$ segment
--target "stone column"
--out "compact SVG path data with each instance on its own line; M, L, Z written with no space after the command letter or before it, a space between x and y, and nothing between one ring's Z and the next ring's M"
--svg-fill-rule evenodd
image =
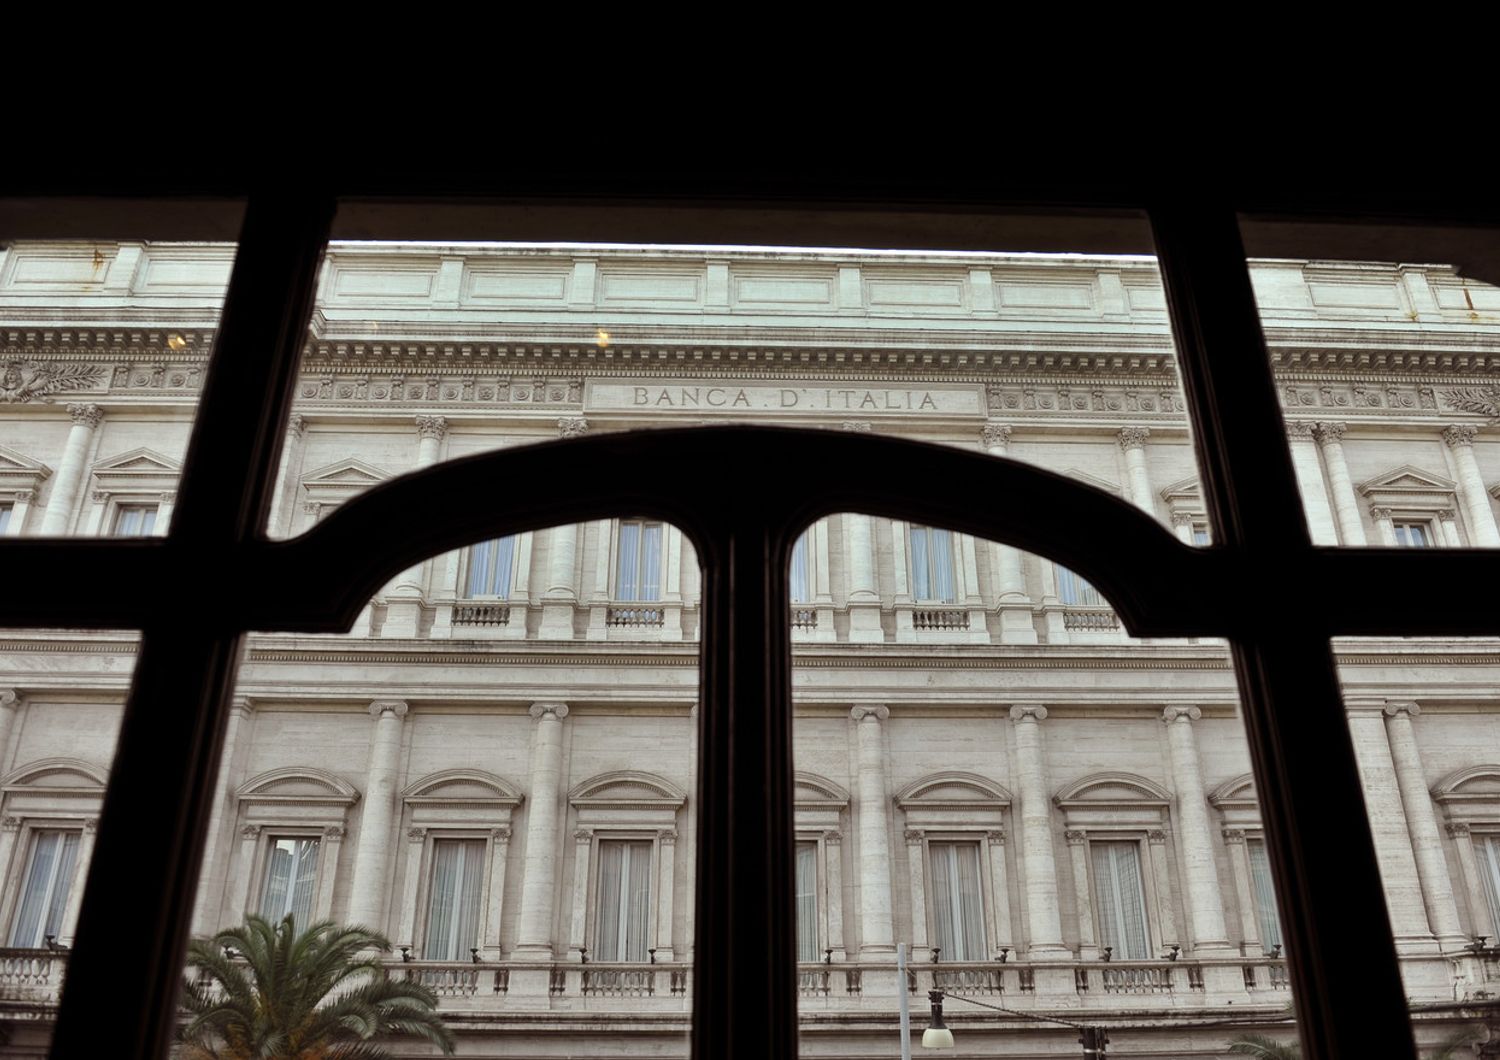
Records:
M13 894L0 896L0 912L8 923L13 914L13 907L20 901L20 889L19 882L25 867L24 863L12 867L11 861L16 855L16 847L22 822L22 818L15 816L5 816L0 821L0 873L6 879L18 882Z
M0 775L8 774L10 767L9 745L15 721L22 704L22 695L13 688L0 688ZM5 872L5 864L0 861L0 874Z
M914 961L920 959L917 951L928 946L927 923L927 899L925 891L924 831L909 828L904 834L907 850L912 925L911 940Z
M1442 531L1444 544L1448 547L1463 547L1457 527L1454 508L1439 509L1436 513Z
M1338 545L1338 538L1314 438L1315 423L1308 421L1287 421L1286 426L1292 463L1313 544L1329 546Z
M1174 534L1181 542L1190 546L1194 544L1193 531L1193 517L1190 512L1174 511L1171 516Z
M391 833L394 821L398 770L402 736L402 720L408 712L408 704L399 700L376 700L370 704L369 711L375 722L355 858L347 923L368 927L385 935L386 885L390 876L388 861Z
M844 513L843 520L848 558L847 577L849 614L850 618L849 637L850 642L880 643L885 639L880 620L880 601L877 584L875 550L875 529L872 517L859 513Z
M1343 545L1366 545L1366 538L1359 514L1356 496L1350 478L1341 442L1346 432L1346 423L1320 423L1314 426L1314 435L1322 450L1338 528Z
M313 916L315 920L332 919L333 900L342 845L347 829L341 825L325 826L320 846L320 878Z
M846 960L844 933L842 866L842 831L831 830L823 833L826 868L827 894L827 947L832 950L831 958L835 961Z
M421 867L426 844L427 828L413 827L407 830L407 841L402 897L397 919L398 926L395 938L395 946L398 951L402 948L416 948L415 927L421 880ZM423 953L417 956L427 956Z
M578 527L575 523L551 528L547 533L550 541L546 583L543 591L542 620L538 635L544 639L572 640L574 633L574 613L578 600L576 573L578 546ZM559 436L563 438L583 437L588 431L587 421L580 417L567 417L558 420ZM606 561L608 554L605 535L600 534L601 562Z
M588 947L586 932L588 888L593 831L580 828L573 833L575 841L574 882L570 931L569 960L581 960L583 953Z
M1421 710L1415 702L1389 703L1385 708L1387 735L1416 863L1429 925L1445 951L1459 951L1468 941L1460 926L1457 907L1437 820L1421 763L1412 720Z
M1444 430L1443 439L1452 452L1457 475L1458 492L1468 521L1471 543L1477 547L1500 547L1500 533L1473 449L1473 442L1478 430L1475 425L1453 425Z
M1013 949L1010 895L1005 855L1005 834L1003 830L994 829L985 833L991 869L995 930L993 940L994 952L991 956L998 956L1001 949Z
M1149 515L1155 516L1154 503L1144 449L1150 430L1144 427L1124 427L1118 432L1117 439L1125 458L1127 473L1129 499Z
M1224 919L1221 884L1217 875L1205 792L1192 723L1203 716L1199 707L1167 706L1161 715L1168 732L1169 753L1177 798L1178 826L1186 869L1185 883L1193 930L1191 949L1195 955L1222 954L1230 949Z
M67 533L94 432L102 421L103 413L98 405L90 403L75 403L66 406L73 424L66 441L63 454L53 481L48 503L39 532L41 536L59 536Z
M306 420L301 414L292 414L288 420L287 429L278 463L278 468L266 528L267 535L274 538L290 536L291 528L283 525L289 496L295 496L297 485L289 480L294 459L299 457Z
M500 932L504 907L504 893L509 844L512 833L510 827L496 827L491 832L491 860L481 945L484 958L488 960L501 960Z
M229 786L241 722L251 714L253 708L248 697L236 694L232 699L223 742L218 773L210 807L210 816L196 897L192 931L198 935L211 935L221 926L218 922L219 906L223 896L227 866L223 862L227 852L220 848L226 812L230 807ZM4 747L4 738L0 735L0 748Z
M882 724L890 717L888 707L882 706L855 706L850 714L855 724L859 770L859 850L861 913L861 934L860 959L883 961L894 952L891 891L892 881Z
M524 857L524 871L519 922L514 957L531 960L550 960L553 956L553 928L558 852L559 803L562 792L562 721L568 716L569 708L562 702L538 702L531 705L530 714L535 720L530 768L531 788Z
M1460 822L1451 822L1446 825L1446 832L1455 842L1469 910L1472 934L1487 936L1492 943L1496 940L1497 926L1493 921L1473 845L1470 824Z
M1392 929L1398 953L1412 955L1435 954L1438 950L1428 925L1421 886L1384 721L1384 700L1376 702L1346 702L1350 729Z
M1032 602L1027 594L1021 551L1009 545L991 541L989 545L991 564L996 584L1001 643L1035 644L1038 640L1032 613ZM982 428L981 439L986 451L995 456L1008 457L1011 426L990 422Z
M70 889L57 942L70 947L73 941L97 834L98 817L84 819L82 833L74 864Z
M1040 724L1048 715L1047 709L1040 704L1013 705L1010 711L1014 734L1021 827L1021 859L1027 905L1028 937L1027 956L1031 959L1059 959L1071 956L1062 941L1058 896L1058 888L1051 827L1050 800L1048 794Z
M1152 887L1148 890L1147 901L1152 903L1160 929L1163 943L1179 944L1171 885L1173 873L1169 865L1166 846L1167 834L1164 829L1152 829L1147 832L1147 841L1152 879Z
M240 844L236 883L244 882L244 897L243 906L246 913L259 912L258 905L259 896L256 891L255 859L259 843L261 825L247 824L240 829Z
M385 621L381 629L381 637L415 638L421 627L425 560L401 572L387 587L383 594L386 598L387 608ZM419 470L435 464L438 460L442 440L448 428L448 421L443 416L423 415L415 418L419 439L419 446L415 469Z
M1247 956L1260 956L1261 939L1249 862L1245 830L1236 828L1224 828L1221 833L1229 854L1241 927L1242 953Z
M1088 859L1087 832L1070 828L1064 833L1068 847L1074 886L1078 928L1079 948L1078 956L1080 960L1097 960L1100 952L1095 938Z
M177 496L176 490L161 492L158 497L158 504L156 517L153 528L153 535L162 536L168 532Z
M1395 548L1398 544L1394 529L1392 508L1375 506L1369 509L1372 519L1376 524L1378 540L1381 545Z
M28 490L15 491L13 506L4 532L6 536L21 536L27 519L30 508L35 498L35 490Z
M657 962L669 962L674 960L673 935L673 919L675 888L675 847L677 832L670 830L663 830L658 832L659 871L657 915L655 940Z

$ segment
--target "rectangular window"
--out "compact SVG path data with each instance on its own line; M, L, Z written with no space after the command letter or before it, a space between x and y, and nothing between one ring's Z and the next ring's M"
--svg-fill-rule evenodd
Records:
M0 505L0 535L5 535L8 531L13 512L13 505L9 504Z
M627 520L620 523L619 534L618 568L615 598L620 601L658 601L661 596L661 583L663 527L660 523Z
M1251 880L1262 947L1268 951L1283 944L1276 903L1274 886L1264 840L1247 840Z
M952 535L949 530L913 525L910 530L913 599L920 602L956 603Z
M810 587L808 556L808 540L810 531L805 531L797 540L792 551L790 574L790 599L792 603L807 603L810 599ZM3 532L3 524L0 524L0 532Z
M260 915L275 924L291 915L297 924L305 926L310 923L316 882L319 840L315 837L272 837L269 844L266 869L260 905Z
M650 876L652 845L650 841L606 841L599 843L598 911L595 956L599 961L647 961L651 895Z
M1113 959L1142 960L1151 958L1147 929L1145 896L1140 863L1140 845L1132 841L1092 842L1090 848L1101 946L1111 948Z
M978 843L934 842L929 844L934 932L934 946L939 947L942 961L984 961L988 958L984 926Z
M24 886L10 940L11 947L36 948L42 947L48 937L55 939L60 933L72 883L80 837L80 833L68 831L40 831L34 833Z
M510 594L515 552L516 538L512 535L476 544L470 549L466 590L466 597L495 597L506 599Z
M1107 601L1090 582L1067 568L1057 564L1056 568L1059 600L1065 604L1077 606L1108 606Z
M1192 528L1192 538L1194 545L1205 546L1211 543L1211 536L1210 531L1206 524L1197 524L1195 523Z
M153 533L158 510L156 506L136 505L120 505L116 511L113 532L115 536L149 536Z
M797 930L797 959L804 962L815 961L820 957L818 946L816 842L798 842L796 846L795 875Z
M1397 544L1403 547L1433 547L1433 540L1430 525L1426 523L1416 522L1394 522L1393 528Z
M471 949L477 946L479 938L485 841L477 840L438 840L434 842L427 925L423 954L428 960L463 960L471 958Z
M1473 843L1479 866L1479 873L1484 882L1484 887L1490 910L1492 925L1500 925L1500 835L1488 835L1483 837L1475 836Z

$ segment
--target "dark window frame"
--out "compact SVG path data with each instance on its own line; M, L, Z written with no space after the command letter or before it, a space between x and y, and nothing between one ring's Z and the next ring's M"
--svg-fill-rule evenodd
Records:
M270 543L261 534L320 257L335 215L333 194L252 195L168 535L155 541L6 539L0 546L12 584L0 606L0 625L140 629L144 633L104 807L52 1055L89 1055L103 1027L114 1057L161 1057L176 1025L175 997L230 692L245 630L341 630L384 579L424 556L502 533L629 512L675 521L692 539L704 566L697 966L692 1036L697 1057L794 1056L797 1049L787 561L796 536L816 516L860 510L998 538L1067 564L1102 588L1134 635L1222 635L1231 641L1308 1056L1416 1056L1328 637L1358 633L1493 635L1497 621L1470 591L1496 572L1497 556L1470 550L1320 549L1310 546L1286 446L1234 207L1266 218L1265 247L1297 243L1287 220L1411 219L1490 225L1491 211L1425 203L1194 200L1056 192L1066 210L997 226L1028 193L1004 202L970 188L879 188L852 204L846 190L805 184L771 199L705 198L701 189L616 187L580 208L575 187L511 189L526 211L510 238L567 237L608 215L610 239L666 238L673 225L705 242L748 242L822 209L831 242L849 210L849 230L881 232L881 219L900 218L931 245L1007 246L1005 231L1030 233L1034 249L1077 249L1068 212L1092 201L1123 217L1122 203L1148 207L1172 319L1215 545L1193 550L1130 506L1033 467L877 436L724 427L575 440L459 460L404 477L354 500L299 540ZM59 226L22 209L19 236L98 234L87 218L118 224L119 203L70 211ZM1334 587L1320 605L1280 614L1260 587L1289 579ZM224 609L204 615L184 588L206 565L229 573ZM356 231L400 218L401 205L368 196L340 219ZM1479 228L1455 227L1453 260L1494 265ZM183 208L169 202L123 223L150 237L153 216L202 235ZM361 530L414 509L432 515L394 542ZM476 500L502 474L524 505L500 513ZM1089 241L1093 250L1131 249L1133 222L1123 220ZM381 234L431 237L434 214L425 212ZM459 231L488 207L459 205L438 219ZM643 487L622 484L643 462L661 470ZM814 471L832 462L842 469L834 482ZM182 193L178 176L159 187Z

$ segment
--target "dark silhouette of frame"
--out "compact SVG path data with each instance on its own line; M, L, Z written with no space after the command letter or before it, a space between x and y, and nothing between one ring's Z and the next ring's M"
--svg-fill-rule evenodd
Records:
M322 250L335 219L333 192L252 194L168 534L163 540L0 540L6 578L0 625L143 630L54 1037L53 1056L162 1057L177 1023L175 1002L228 701L247 630L341 631L386 579L420 557L500 534L628 512L672 520L692 539L704 569L693 1051L702 1060L796 1055L788 553L810 520L848 509L902 518L1009 542L1077 569L1112 601L1131 635L1230 637L1307 1056L1416 1057L1378 872L1328 637L1349 634L1495 634L1500 621L1483 602L1500 557L1472 550L1314 549L1306 531L1255 306L1236 207L1252 213L1259 252L1299 252L1313 218L1331 248L1389 246L1391 259L1451 260L1483 273L1495 267L1490 213L1449 202L1235 199L1153 201L1151 193L874 187L862 198L811 183L715 196L668 186L577 189L562 182L510 191L507 237L678 241L787 243L812 230L823 245L956 246L1143 250L1131 207L1145 207L1163 273L1215 546L1193 550L1132 506L1045 471L975 454L881 437L752 427L644 432L566 441L452 461L376 487L294 541L268 542L262 531ZM227 224L163 199L132 215L118 201L50 202L44 196L0 215L11 236L92 236L137 226L138 238L225 237ZM455 201L409 218L390 195L413 187L341 186L340 234L470 238L493 206ZM1384 245L1345 221L1445 223L1447 230L1379 228ZM223 192L224 184L185 189L176 175L136 193ZM1271 589L1282 584L1317 597L1288 609ZM483 178L425 191L490 195ZM213 571L215 608L192 587ZM44 192L90 191L58 180ZM491 483L508 483L503 508ZM1104 208L1082 222L1079 205Z

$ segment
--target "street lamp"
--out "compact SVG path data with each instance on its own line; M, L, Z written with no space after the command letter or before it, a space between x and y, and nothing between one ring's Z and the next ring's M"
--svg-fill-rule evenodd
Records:
M1103 1028L1089 1026L1058 1018L1013 1010L978 1001L959 995L953 995L953 999L1023 1019L1054 1023L1070 1027L1080 1031L1079 1043L1083 1046L1083 1060L1103 1060L1109 1040ZM931 1024L923 1033L922 1042L923 1048L942 1049L954 1048L954 1036L943 1020L942 1005L947 995L941 990L935 989L928 992L931 1008Z

